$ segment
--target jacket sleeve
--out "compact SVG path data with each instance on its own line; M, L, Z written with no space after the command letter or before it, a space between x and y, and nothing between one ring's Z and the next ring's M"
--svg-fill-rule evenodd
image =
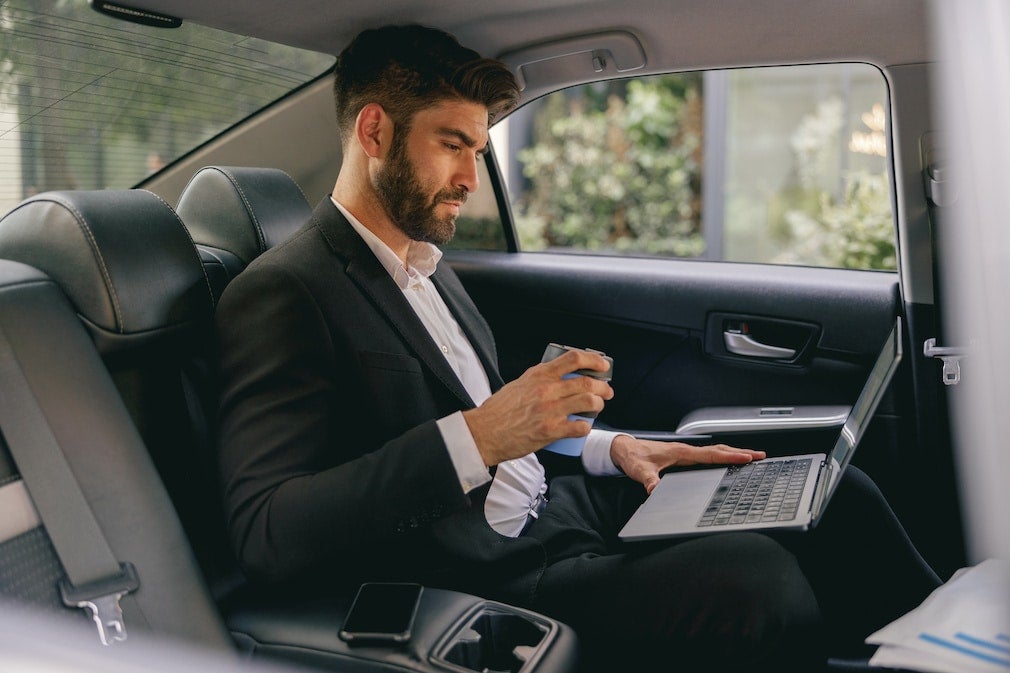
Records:
M229 285L217 309L216 326L221 398L219 456L231 542L243 566L251 575L277 580L291 578L308 568L351 557L366 562L370 554L408 544L427 523L469 506L433 418L392 437L385 437L374 410L365 409L360 398L369 381L359 353L340 335L332 334L319 304L295 272L261 263L250 267ZM371 366L405 370L404 376L412 377L416 361L390 354Z

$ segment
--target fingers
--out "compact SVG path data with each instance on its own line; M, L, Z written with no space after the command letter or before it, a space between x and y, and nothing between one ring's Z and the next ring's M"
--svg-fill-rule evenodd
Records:
M745 464L757 460L765 459L766 455L764 451L757 451L749 449L742 449L722 444L708 446L698 447L704 454L704 458L698 461L716 464Z
M557 389L557 399L572 405L572 410L568 413L576 413L580 411L603 411L604 402L614 397L614 390L605 382L584 376L573 378L560 383Z
M572 351L557 360L567 360L568 365L555 368L551 367L556 361L531 367L518 379L509 383L486 400L480 407L464 412L464 417L486 465L491 465L532 452L557 439L586 436L592 424L584 420L570 420L571 416L590 413L595 415L603 410L605 402L613 397L614 393L608 383L588 376L579 376L563 379L562 374L584 368L593 368L600 356Z
M664 442L649 440L636 440L630 437L618 437L611 448L611 456L615 463L624 468L621 462L629 464L643 462L653 465L657 471L672 467L705 464L744 464L765 458L765 452L738 448L723 444L702 446L698 446L677 442Z
M571 420L569 421L565 421L563 425L565 434L561 436L568 438L577 437L584 437L590 433L592 426L588 421L580 420Z
M587 395L597 396L601 401L599 406L588 407L584 410L600 411L602 408L602 401L613 399L614 391L608 382L588 376L581 376L577 375L566 378L562 378L558 371L550 370L543 373L556 387L558 397L583 397ZM565 367L560 370L570 375L569 368ZM578 367L575 369L582 369L585 367ZM555 364L552 362L547 365Z
M572 350L549 362L541 365L559 378L564 375L582 369L588 369L603 372L607 372L610 366L606 359L596 353L580 350Z
M671 467L704 464L744 464L767 457L765 452L738 448L723 444L703 446L696 446L678 442L663 442L651 440L639 440L627 435L618 435L611 445L611 459L627 476L643 484L648 494L659 484L661 471Z
M651 494L652 490L660 483L660 474L655 464L645 461L637 461L630 464L625 470L628 477L643 484L647 494Z
M574 376L563 378L564 376L580 369L596 369L597 360L603 363L603 372L607 367L607 362L597 355L575 351L570 351L564 355L550 362L537 365L528 369L520 379L535 384L534 394L537 399L546 401L568 398L575 406L570 407L566 413L576 413L580 411L602 411L603 402L614 398L614 392L609 383L589 376ZM599 399L590 399L591 395ZM595 366L582 366L590 364Z

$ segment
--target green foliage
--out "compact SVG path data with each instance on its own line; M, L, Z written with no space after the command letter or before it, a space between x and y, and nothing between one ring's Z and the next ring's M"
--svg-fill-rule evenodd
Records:
M507 248L501 219L497 217L472 217L460 216L456 223L456 232L451 241L442 247L446 249L503 251Z
M798 210L790 211L785 217L791 228L792 246L774 261L781 263L798 263L821 266L863 269L896 269L896 257L894 238L894 227L890 206L890 187L887 173L873 174L862 172L852 172L846 178L843 198L835 200L826 192L821 192L820 207L814 216Z
M536 117L533 144L517 155L531 186L514 209L521 249L532 250L555 248L670 256L700 256L703 252L700 173L702 132L701 76L696 74L652 78L584 87L548 97ZM744 197L725 194L725 223L711 222L709 226L719 227L734 260L851 268L895 269L896 263L889 177L864 158L842 155L845 105L836 95L819 101L786 138L792 157L786 181L762 188L749 184Z
M83 0L0 0L0 103L11 110L0 122L0 142L18 142L24 193L51 189L128 187L324 70L333 58L189 24L170 30L139 25L97 14ZM4 138L6 130L18 131Z
M673 256L697 256L705 247L700 233L699 168L695 155L700 145L700 122L690 124L701 115L689 113L700 106L698 77L668 77L613 83L605 90L586 88L577 95L562 93L549 97L537 120L534 144L519 153L524 175L533 180L533 186L515 212L522 249L560 247ZM617 90L627 88L625 97Z
M845 268L892 270L896 268L895 231L890 202L890 183L886 172L850 171L843 176L844 186L840 196L835 196L822 183L825 177L833 174L829 168L838 150L838 134L842 127L843 105L839 99L833 98L821 102L813 113L804 118L791 138L800 188L792 194L793 207L783 212L779 234L786 248L773 262Z

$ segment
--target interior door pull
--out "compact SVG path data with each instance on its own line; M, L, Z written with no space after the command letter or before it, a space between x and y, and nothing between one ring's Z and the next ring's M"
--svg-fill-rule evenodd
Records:
M762 343L755 340L750 335L739 332L724 331L724 341L727 351L740 356L771 359L790 359L796 356L796 350Z

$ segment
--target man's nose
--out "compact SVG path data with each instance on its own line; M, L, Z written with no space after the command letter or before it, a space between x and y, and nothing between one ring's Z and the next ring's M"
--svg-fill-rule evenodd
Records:
M472 155L463 159L459 168L456 178L454 186L464 188L468 193L472 193L476 192L480 184L478 172L479 155Z

